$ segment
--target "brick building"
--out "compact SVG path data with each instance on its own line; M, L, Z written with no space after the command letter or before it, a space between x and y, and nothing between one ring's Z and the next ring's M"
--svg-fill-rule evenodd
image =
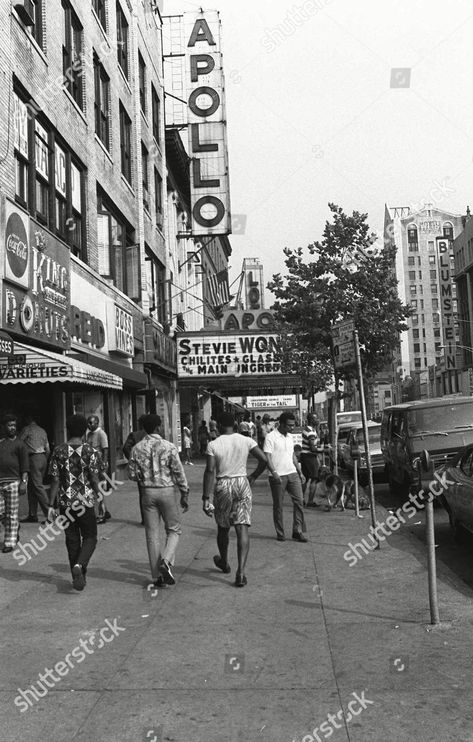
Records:
M161 38L161 3L151 0L87 0L32 0L13 4L0 0L1 129L0 174L1 215L0 224L2 296L2 328L13 338L15 359L0 358L0 409L23 414L33 405L54 443L63 440L65 416L72 411L98 414L109 434L112 467L121 460L121 445L142 411L155 409L163 415L166 435L177 438L175 344L169 334L173 326L168 300L169 258L165 242L166 188L164 101Z

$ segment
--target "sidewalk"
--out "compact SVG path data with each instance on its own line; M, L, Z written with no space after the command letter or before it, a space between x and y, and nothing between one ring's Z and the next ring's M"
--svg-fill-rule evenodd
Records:
M23 567L10 555L0 555L0 610L1 634L0 691L1 742L110 742L189 742L307 742L329 738L334 742L385 742L411 740L441 742L473 740L471 635L473 626L473 592L439 564L440 619L448 624L440 630L428 631L429 613L424 547L406 529L393 534L378 552L370 553L351 568L343 557L349 542L356 543L369 534L369 512L359 521L353 513L306 511L308 544L291 541L291 515L288 503L285 512L287 542L275 541L269 488L264 474L256 484L246 589L233 587L236 559L234 534L230 548L231 575L224 575L213 567L216 525L201 512L203 463L185 469L191 484L191 509L183 518L184 529L176 564L177 586L148 592L149 572L143 528L139 526L138 496L132 482L121 486L106 502L114 518L99 529L99 543L89 570L88 585L83 593L72 592L62 534ZM77 646L104 627L107 619L124 630L99 649L99 637L81 662L72 659L48 693L22 713L13 700L43 673L68 657ZM22 526L23 545L38 532L36 525ZM347 706L356 696L366 704L363 711L355 699L352 720ZM388 513L378 506L378 520L384 520Z

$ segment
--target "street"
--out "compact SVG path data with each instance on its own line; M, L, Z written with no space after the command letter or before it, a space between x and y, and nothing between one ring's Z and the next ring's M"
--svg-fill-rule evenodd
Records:
M137 493L132 482L120 485L107 504L114 517L99 530L99 545L91 563L85 592L77 594L71 587L62 535L22 566L11 554L2 556L0 579L3 664L0 671L1 742L140 740L218 742L260 741L297 742L328 738L361 742L385 740L472 740L469 686L472 680L469 646L473 615L468 544L456 555L442 511L437 511L439 548L438 581L442 628L430 632L425 552L415 524L389 536L378 551L366 554L351 568L343 556L349 545L359 543L368 533L368 512L358 521L352 512L306 510L308 545L290 540L290 507L285 506L286 543L278 543L274 537L269 489L264 474L255 487L247 588L234 589L235 541L232 537L229 557L233 573L226 576L214 568L215 526L201 511L202 460L185 469L191 485L190 510L183 518L184 529L176 558L176 587L146 590L149 577L143 528L138 523ZM27 690L54 667L58 677L48 674L47 692L36 700ZM378 520L385 520L385 486L378 485ZM22 529L22 545L34 538L39 526L26 524Z

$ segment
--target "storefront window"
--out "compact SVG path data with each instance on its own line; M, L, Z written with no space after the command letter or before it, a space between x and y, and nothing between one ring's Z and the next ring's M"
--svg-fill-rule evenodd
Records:
M127 392L118 392L116 402L114 406L115 414L115 431L116 453L116 460L123 460L123 445L126 439L133 428L131 395Z

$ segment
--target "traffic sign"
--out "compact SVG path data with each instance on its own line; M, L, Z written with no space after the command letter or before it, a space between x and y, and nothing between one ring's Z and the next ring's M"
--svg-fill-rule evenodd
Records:
M336 368L340 368L344 366L355 364L356 360L354 343L352 339L341 343L338 341L334 341L334 359Z

